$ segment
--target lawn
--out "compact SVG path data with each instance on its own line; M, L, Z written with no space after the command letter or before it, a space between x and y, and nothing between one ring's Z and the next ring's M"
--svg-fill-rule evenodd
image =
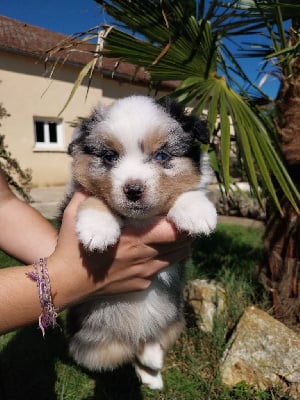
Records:
M228 338L245 307L252 303L266 309L269 305L267 297L258 282L255 272L262 256L262 230L248 227L220 224L215 233L208 238L200 238L195 242L194 251L187 268L187 279L201 278L218 280L225 287L229 300L229 311L215 322L214 334L205 334L198 331L187 314L187 328L171 351L167 355L163 372L165 387L162 392L153 392L141 386L137 380L130 366L126 366L114 372L94 374L80 368L69 358L67 351L67 340L64 333L64 313L59 318L59 328L47 333L44 340L36 324L0 337L0 400L143 400L240 400L260 400L289 399L280 395L280 390L269 392L257 392L243 384L231 390L222 385L218 372L218 362L223 352ZM4 267L15 264L15 260L0 252L0 265Z

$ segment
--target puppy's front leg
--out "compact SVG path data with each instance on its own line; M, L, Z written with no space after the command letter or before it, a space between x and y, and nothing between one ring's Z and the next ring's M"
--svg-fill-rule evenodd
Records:
M77 219L76 228L80 241L88 251L93 251L95 250L102 251L106 250L108 246L114 245L118 240L121 232L120 231L122 224L121 218L119 218L111 213L110 209L100 200L94 197L89 197L88 199L84 200L80 206Z
M200 233L208 234L216 227L217 219L217 215L216 210L212 202L208 199L203 191L199 190L195 190L193 191L185 192L179 196L170 210L167 216L169 220L173 221L179 230L187 232L192 235L202 234Z

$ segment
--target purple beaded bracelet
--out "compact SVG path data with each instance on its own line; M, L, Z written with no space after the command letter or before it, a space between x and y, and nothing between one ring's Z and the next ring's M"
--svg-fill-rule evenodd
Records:
M39 263L34 263L33 265L34 271L28 272L26 274L27 277L36 282L37 285L39 298L42 312L39 317L39 326L42 332L43 336L45 336L45 329L51 326L53 328L57 325L56 321L57 313L53 304L51 293L51 288L50 281L48 273L47 264L47 258L40 258Z

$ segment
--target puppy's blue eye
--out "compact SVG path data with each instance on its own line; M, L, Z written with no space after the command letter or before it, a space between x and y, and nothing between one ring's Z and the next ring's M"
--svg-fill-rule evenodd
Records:
M166 152L161 150L157 152L154 155L154 159L159 162L163 162L168 160L170 157L170 155Z
M116 152L111 150L107 150L103 155L102 158L105 163L109 165L113 165L114 164L118 161L119 157L119 154Z

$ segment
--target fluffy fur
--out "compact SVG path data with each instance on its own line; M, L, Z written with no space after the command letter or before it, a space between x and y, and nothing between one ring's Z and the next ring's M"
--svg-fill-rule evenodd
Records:
M207 144L208 136L205 123L199 119L186 115L178 104L168 99L164 104L159 104L149 97L133 96L116 101L109 107L98 106L76 131L68 152L73 156L72 170L73 174L72 188L81 185L93 195L83 202L78 214L77 229L80 240L88 251L103 251L118 241L122 225L131 223L145 225L158 216L165 216L181 230L193 235L210 233L216 225L216 212L212 203L207 199L204 188L208 177L207 159L203 161L201 170L199 141ZM70 353L77 362L91 370L113 369L124 363L132 362L140 379L152 389L161 389L163 384L160 372L163 365L164 353L174 342L184 327L181 294L181 281L184 265L171 265L158 275L147 290L114 296L94 298L71 308L68 315L68 324L70 335Z

